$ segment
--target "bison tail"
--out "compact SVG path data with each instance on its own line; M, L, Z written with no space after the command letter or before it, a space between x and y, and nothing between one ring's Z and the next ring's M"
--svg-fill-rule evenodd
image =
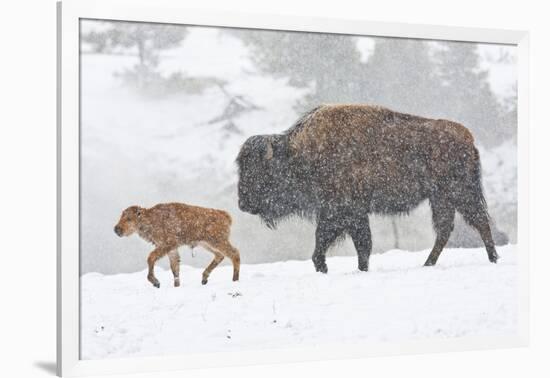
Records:
M462 190L460 194L458 209L465 217L466 221L471 224L476 222L479 218L490 219L487 203L485 198L482 180L482 169L478 150L474 146L472 163L469 169L466 170L466 175L462 182Z

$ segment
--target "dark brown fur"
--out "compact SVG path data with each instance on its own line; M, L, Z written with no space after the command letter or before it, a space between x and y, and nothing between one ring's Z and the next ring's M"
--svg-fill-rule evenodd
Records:
M373 213L390 215L407 213L427 198L431 204L434 228L437 235L435 245L425 265L435 264L452 231L455 211L461 213L466 221L478 231L485 244L490 261L496 262L498 258L490 230L487 208L482 189L480 159L471 132L461 124L447 120L433 119L396 112L383 107L363 104L349 105L322 105L307 113L283 134L261 135L250 137L242 147L237 160L239 167L239 206L241 210L260 216L268 226L274 227L279 220L295 215L310 217L317 221L316 244L313 260L317 271L326 272L325 253L337 239L346 235L351 236L358 253L360 270L367 270L371 247L369 214Z
M233 281L239 280L240 258L239 251L231 245L229 241L231 222L231 216L225 211L194 206L181 203L168 203L160 204L148 209L137 206L132 206L123 211L119 221L114 229L116 234L120 236L127 236L136 233L143 239L153 244L155 248L150 254L147 260L149 269L148 280L156 287L160 286L159 282L154 275L154 266L157 260L166 255L169 256L171 269L174 276L174 285L179 287L179 265L180 259L177 249L182 246L188 246L193 248L199 245L213 253L215 257L203 273L202 283L206 284L211 271L227 256L233 263Z
M331 187L329 201L334 201L333 194L340 194L344 200L369 191L371 206L376 212L387 213L407 212L428 196L424 195L433 183L454 176L452 160L459 161L465 170L473 171L479 162L479 158L472 134L463 125L447 120L436 120L395 112L383 107L363 105L324 105L303 125L289 132L291 150L293 155L302 159L313 167L319 167L319 183L324 188ZM320 167L328 161L331 167Z

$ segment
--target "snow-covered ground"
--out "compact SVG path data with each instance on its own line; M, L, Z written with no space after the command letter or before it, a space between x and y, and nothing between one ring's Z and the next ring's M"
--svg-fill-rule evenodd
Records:
M518 320L517 269L517 250L514 245L498 248L501 259L497 265L489 263L484 249L445 249L435 267L422 267L429 252L392 251L371 257L371 271L365 273L357 271L355 257L328 257L329 275L315 273L311 261L293 261L241 266L241 282L231 282L231 267L223 265L213 272L207 286L200 285L201 269L182 266L182 287L173 288L171 271L157 268L156 274L162 284L159 290L147 283L145 271L127 274L107 275L89 273L81 276L81 306L87 310L81 313L81 359L92 359L243 350L297 346L312 346L330 343L383 342L490 335L514 335L517 331Z

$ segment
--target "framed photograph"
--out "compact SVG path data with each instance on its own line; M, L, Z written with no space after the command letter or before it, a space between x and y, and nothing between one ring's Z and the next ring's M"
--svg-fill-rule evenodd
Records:
M528 341L528 273L527 120L528 32L203 11L181 8L178 1L111 1L107 3L68 0L58 4L58 374L64 376L155 371L207 367L525 346Z

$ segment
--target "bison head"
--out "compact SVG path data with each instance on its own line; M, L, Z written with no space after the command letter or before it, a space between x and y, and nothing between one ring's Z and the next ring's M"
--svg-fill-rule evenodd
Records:
M114 232L120 237L125 236L129 236L134 233L137 229L139 224L142 211L142 208L135 206L131 206L123 211L119 221L114 228Z
M284 135L260 135L250 137L243 145L237 158L237 162L239 170L238 195L239 199L239 208L246 212L259 215L269 228L274 228L278 220L292 213L297 205L293 200L295 193L293 186L293 174L290 163L288 137Z

